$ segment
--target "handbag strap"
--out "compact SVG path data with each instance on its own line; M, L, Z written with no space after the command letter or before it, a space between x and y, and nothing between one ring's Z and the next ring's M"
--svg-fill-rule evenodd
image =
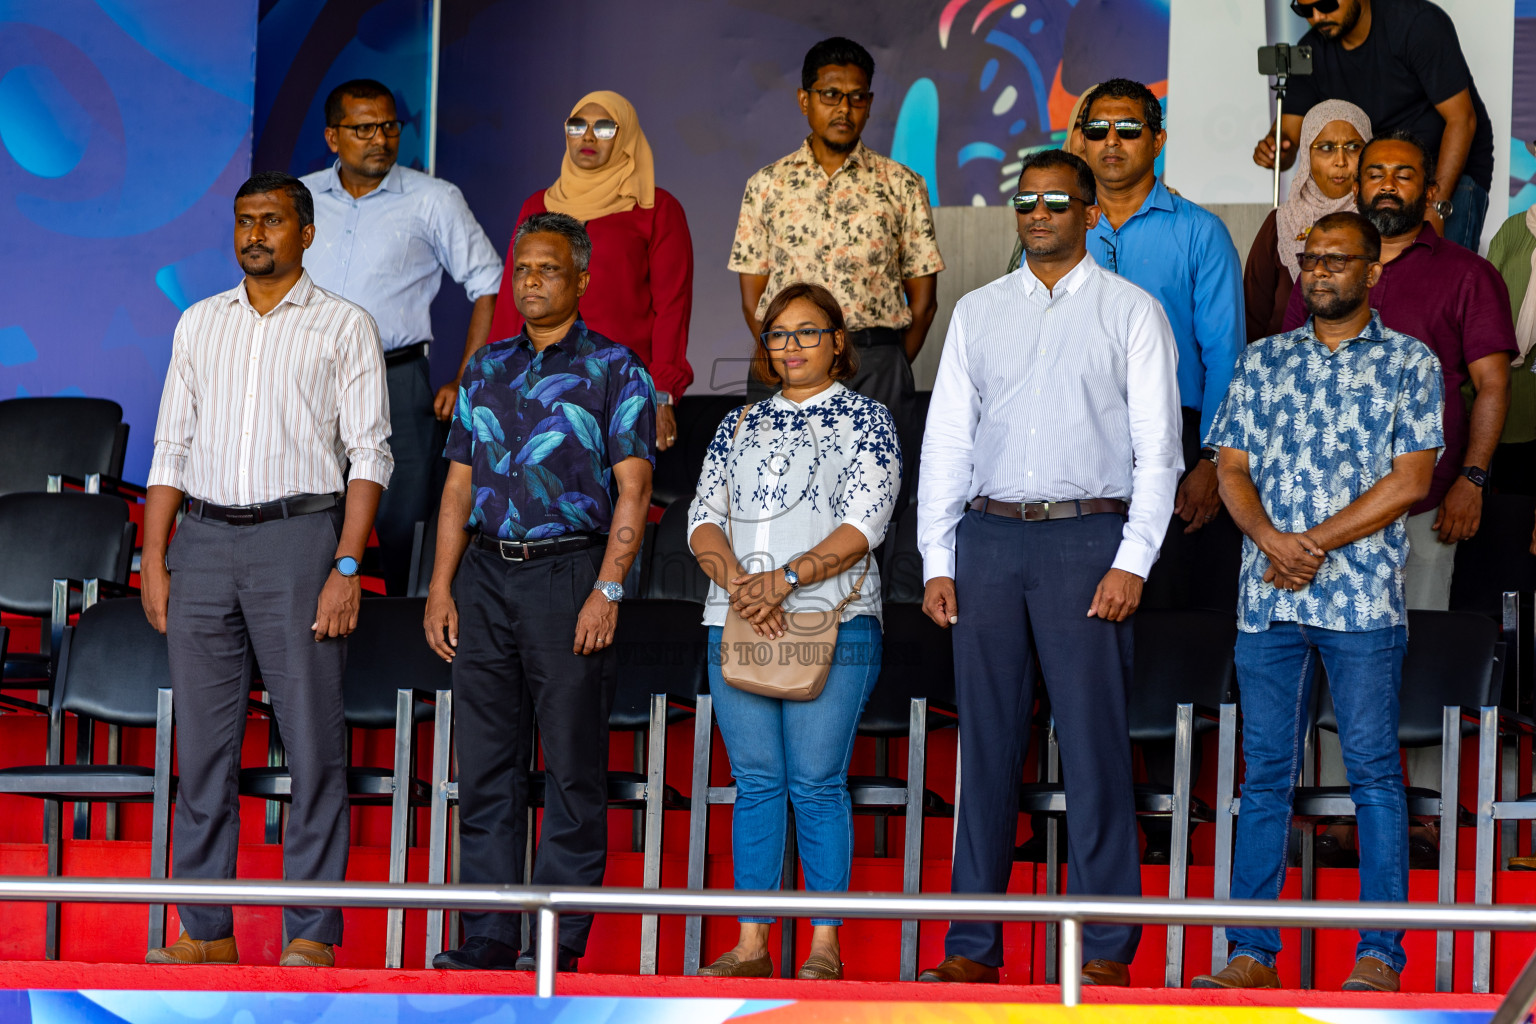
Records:
M852 601L861 597L861 589L870 571L872 551L867 551L864 561L864 569L849 592L834 610L839 615ZM725 509L728 539L733 555L735 551L729 487L729 454L727 460L727 491ZM741 409L732 437L732 450L735 445L747 414L753 405L749 404Z

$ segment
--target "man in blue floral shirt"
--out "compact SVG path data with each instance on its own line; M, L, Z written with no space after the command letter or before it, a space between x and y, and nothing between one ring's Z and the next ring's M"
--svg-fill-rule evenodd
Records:
M513 241L513 298L526 323L519 336L483 347L465 368L445 454L451 462L440 513L436 554L425 619L428 644L453 665L461 840L460 877L467 883L514 884L522 881L532 714L540 725L546 773L544 825L533 877L534 885L602 885L606 860L608 718L617 684L612 643L623 582L639 550L650 498L655 434L655 394L642 362L629 350L587 329L576 308L587 285L591 242L581 223L564 214L539 214L522 223ZM437 968L533 970L533 951L518 951L518 918L504 913L464 913L464 946L436 956ZM563 915L560 922L559 969L575 970L590 928L590 915Z
M1317 663L1326 668L1359 829L1362 900L1399 902L1407 899L1407 816L1397 738L1401 666L1407 638L1402 569L1407 555L1406 513L1429 489L1442 437L1442 375L1437 358L1423 342L1385 327L1368 304L1368 292L1381 276L1381 237L1369 221L1351 212L1322 217L1308 234L1298 282L1312 317L1297 330L1263 339L1246 349L1205 443L1219 448L1218 471L1222 499L1245 536L1235 657L1242 705L1246 764L1231 892L1233 899L1276 899L1284 882L1292 797L1302 759L1303 734ZM1281 943L1276 929L1233 928L1231 956L1223 971L1194 979L1194 987L1281 987L1274 966ZM1405 961L1400 931L1363 930L1345 990L1396 991Z

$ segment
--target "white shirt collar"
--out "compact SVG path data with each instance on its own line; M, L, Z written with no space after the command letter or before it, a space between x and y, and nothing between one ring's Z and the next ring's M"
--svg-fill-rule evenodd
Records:
M1027 258L1021 264L1017 272L1027 295L1033 296L1038 292L1044 292L1047 300L1054 300L1073 293L1087 281L1097 268L1096 262L1086 252L1080 262L1057 282L1054 288L1048 291L1029 265Z
M824 403L847 389L841 382L834 381L830 387L798 403L784 397L782 391L775 393L773 401L791 409L804 411Z

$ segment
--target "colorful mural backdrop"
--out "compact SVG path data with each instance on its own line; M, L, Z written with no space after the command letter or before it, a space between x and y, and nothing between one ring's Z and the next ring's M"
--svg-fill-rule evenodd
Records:
M1536 0L1516 0L1513 76L1513 110L1511 150L1510 214L1521 213L1536 203Z
M0 235L5 241L0 287L0 396L87 394L108 396L121 403L132 426L127 474L141 479L147 470L154 420L177 317L188 304L239 279L231 251L231 196L249 170L256 22L255 4L174 0L0 0Z

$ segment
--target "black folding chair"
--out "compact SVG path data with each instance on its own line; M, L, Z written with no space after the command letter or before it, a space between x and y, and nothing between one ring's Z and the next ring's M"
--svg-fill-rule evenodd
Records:
M668 507L675 503L686 504L696 491L709 444L722 421L732 411L745 403L745 396L706 393L690 394L680 400L675 407L678 428L677 441L666 450L657 452L652 483L652 503Z
M643 596L649 599L682 600L703 606L708 596L710 581L701 568L688 543L688 501L677 501L667 506L655 531Z
M63 482L79 488L142 497L143 488L121 482L129 427L122 420L122 406L108 399L79 397L25 397L0 401L0 495L58 490Z
M76 626L66 628L61 642L58 671L51 698L46 764L0 769L0 793L36 797L44 800L48 877L61 874L61 803L149 803L153 805L150 851L150 878L166 878L170 809L175 783L172 771L172 700L165 638L148 624L139 600L102 601L83 612ZM75 715L79 724L92 720L120 727L155 729L155 754L153 766L63 764L65 714ZM48 903L44 953L48 959L59 959L59 904ZM165 945L165 906L150 906L148 948Z

